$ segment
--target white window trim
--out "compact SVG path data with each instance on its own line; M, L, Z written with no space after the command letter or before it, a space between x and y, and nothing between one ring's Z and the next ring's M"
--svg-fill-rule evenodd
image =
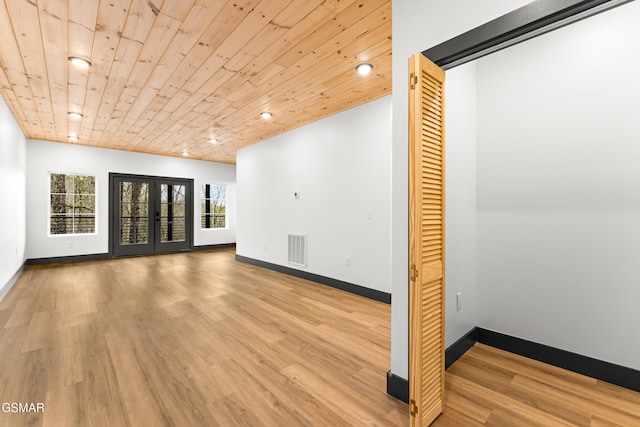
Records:
M198 217L198 224L200 224L200 230L203 232L211 232L227 230L229 229L229 215L227 203L228 197L228 192L229 184L222 182L213 182L207 181L200 184L200 190L199 194L201 194L203 185L219 185L225 187L225 227L217 228L203 228L201 224L202 222L202 203L204 199L201 196L198 201L197 210L199 212Z
M79 172L75 173L59 171L48 171L47 176L46 189L47 187L47 212L46 225L47 237L54 238L69 237L98 236L98 213L99 209L98 202L98 175L91 173L83 173ZM94 195L95 199L94 201L95 205L94 220L94 233L79 233L57 234L51 234L51 174L61 174L79 176L93 176L94 180L95 190Z

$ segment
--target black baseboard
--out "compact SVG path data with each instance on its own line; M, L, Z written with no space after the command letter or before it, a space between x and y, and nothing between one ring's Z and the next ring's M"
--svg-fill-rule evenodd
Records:
M236 260L242 262L276 271L285 274L322 284L348 292L387 304L391 304L391 294L357 285L331 278L284 266L250 258L236 254Z
M447 369L477 342L577 373L635 391L640 393L640 371L564 350L481 328L475 327L445 350L445 368ZM388 370L387 375L387 394L392 396L406 403L409 401L409 382Z
M445 350L445 369L447 369L477 342L477 328L475 327ZM409 381L394 374L390 370L387 373L387 393L397 399L407 403L409 402Z
M467 351L478 341L477 336L477 332L478 328L475 327L445 350L445 369L447 369L461 357Z
M477 341L484 344L568 370L635 391L640 392L640 371L564 350L533 342L477 327Z
M408 404L409 402L409 381L396 375L389 371L387 373L387 394L399 400Z
M61 263L65 263L82 261L99 260L113 258L115 257L109 253L101 253L97 254L90 254L66 256L27 259L25 262L26 265L48 264ZM186 251L193 251L206 250L235 247L237 243L227 243L225 244L219 244L195 246ZM151 253L150 254L134 255L135 256L160 255Z
M206 245L194 246L190 249L193 251L207 250L225 248L229 248L236 247L236 243L224 243L222 244L214 244Z
M26 259L26 265L48 264L59 263L65 263L81 261L98 260L107 259L113 257L108 253L100 253L98 254L91 254L68 256L50 257L42 258Z

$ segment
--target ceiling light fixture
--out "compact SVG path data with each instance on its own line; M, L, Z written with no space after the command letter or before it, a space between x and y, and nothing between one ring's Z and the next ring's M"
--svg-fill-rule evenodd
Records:
M73 142L77 142L79 140L78 136L74 135L69 135L68 138L69 141Z
M260 114L263 119L269 119L273 116L272 115L270 112L268 112L265 111Z
M80 113L76 112L68 112L68 114L69 118L74 119L80 119L84 116Z
M77 57L68 57L68 60L74 65L79 68L87 68L91 66L91 62L87 60Z
M373 65L369 63L361 63L355 67L356 71L361 75L366 75L370 73L373 69Z
M188 150L187 152L186 150L182 152L182 155L185 157L189 156Z
M209 141L210 143L214 144L218 142L218 140L214 138L210 138Z

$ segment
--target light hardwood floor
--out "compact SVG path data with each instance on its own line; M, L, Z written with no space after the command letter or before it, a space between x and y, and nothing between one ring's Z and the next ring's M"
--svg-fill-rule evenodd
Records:
M437 427L452 426L562 426L635 427L640 426L640 393L616 386L546 364L480 344L476 345L451 366L446 374L446 411L433 425Z
M407 426L407 405L386 395L386 373L390 365L390 310L389 305L235 261L233 249L29 267L0 304L0 402L45 402L45 413L0 413L0 425L91 426L322 426Z
M0 413L0 426L198 426L408 426L408 406L386 395L385 374L389 367L390 306L337 290L235 261L233 249L29 267L0 305L0 402L45 402L45 413ZM446 409L433 426L640 426L640 394L477 343L446 372Z

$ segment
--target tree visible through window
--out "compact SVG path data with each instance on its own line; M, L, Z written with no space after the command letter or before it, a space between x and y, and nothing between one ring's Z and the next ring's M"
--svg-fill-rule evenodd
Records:
M204 229L226 228L226 186L219 184L203 184L201 191L201 228Z
M145 244L149 243L149 210L148 206L149 200L149 184L146 182L134 182L122 181L120 185L120 245Z
M50 178L50 235L69 234L86 234L95 232L95 176L68 174L57 174L51 173Z

